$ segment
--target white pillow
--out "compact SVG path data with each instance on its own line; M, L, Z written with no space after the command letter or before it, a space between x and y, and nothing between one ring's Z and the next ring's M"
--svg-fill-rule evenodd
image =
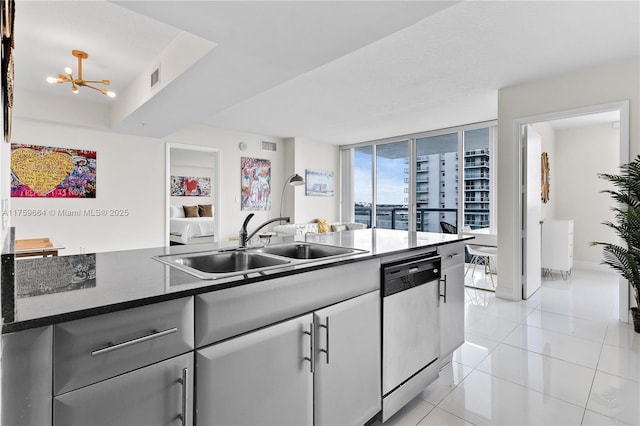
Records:
M185 216L183 207L180 205L171 205L170 208L170 218L184 218Z

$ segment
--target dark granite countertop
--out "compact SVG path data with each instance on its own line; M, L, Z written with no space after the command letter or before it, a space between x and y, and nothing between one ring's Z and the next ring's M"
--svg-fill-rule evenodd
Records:
M203 280L157 261L152 256L214 250L232 245L217 243L132 250L43 258L15 259L12 254L2 254L3 269L1 286L2 320L2 334L159 302L251 283L340 264L359 261L396 253L409 252L422 248L441 245L473 238L449 234L430 233L375 229L366 229L318 235L307 239L312 242L362 249L368 253L349 256L332 261L298 264L264 272L212 280ZM273 238L271 243L294 241L290 238Z

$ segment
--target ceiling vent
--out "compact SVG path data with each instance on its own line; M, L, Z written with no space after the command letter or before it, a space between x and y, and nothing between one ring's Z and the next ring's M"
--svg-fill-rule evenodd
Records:
M275 152L277 151L277 147L276 143L264 141L262 141L262 151L270 151Z
M152 88L157 85L160 81L160 68L159 66L151 73L150 78L150 87Z

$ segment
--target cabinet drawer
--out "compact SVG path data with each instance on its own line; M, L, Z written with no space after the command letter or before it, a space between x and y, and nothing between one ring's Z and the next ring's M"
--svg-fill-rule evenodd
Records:
M189 426L193 424L193 382L194 368L193 353L188 353L71 392L53 398L53 426L158 426Z
M178 355L193 349L193 298L189 297L73 321L54 325L54 396L93 383Z
M441 256L441 266L442 270L452 266L464 263L465 250L464 249L464 243L459 242L440 246L438 248L438 252Z

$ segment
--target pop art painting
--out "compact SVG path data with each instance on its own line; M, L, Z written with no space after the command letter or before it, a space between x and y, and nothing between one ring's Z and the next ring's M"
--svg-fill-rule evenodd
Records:
M270 197L271 187L270 183L271 177L270 164L270 160L266 160L246 157L241 157L241 210L271 210L271 204Z
M211 196L211 177L197 177L175 176L171 176L171 196Z
M96 166L97 156L95 151L21 144L12 144L11 153L11 197L44 197L67 198L96 198Z

